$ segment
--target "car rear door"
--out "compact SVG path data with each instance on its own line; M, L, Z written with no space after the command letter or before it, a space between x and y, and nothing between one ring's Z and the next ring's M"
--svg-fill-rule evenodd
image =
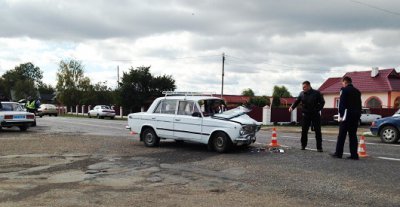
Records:
M191 115L195 112L200 112L196 105L194 101L179 101L177 113L175 117L174 118L174 136L176 139L189 140L198 141L201 139L202 131L202 124L203 118L201 117L196 117Z
M173 120L176 113L177 100L167 99L165 99L160 101L160 102L153 113L149 116L150 120L147 120L150 122L154 125L158 136L164 138L173 138Z

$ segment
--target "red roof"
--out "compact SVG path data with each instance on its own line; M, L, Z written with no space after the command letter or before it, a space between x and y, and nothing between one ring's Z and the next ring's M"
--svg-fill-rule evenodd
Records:
M280 103L283 105L291 105L296 101L296 97L289 97L287 98L280 98Z
M251 97L240 95L223 95L223 98L227 104L228 103L243 104L247 102L249 102L250 98ZM216 97L221 97L221 95L216 94L212 95Z
M400 76L395 69L381 69L376 77L371 77L371 71L364 71L348 72L343 76L348 76L352 78L353 85L357 88L362 92L381 92L396 91L400 91ZM341 77L336 77L334 78L329 78L323 83L319 89L323 94L338 93L342 86L341 81Z

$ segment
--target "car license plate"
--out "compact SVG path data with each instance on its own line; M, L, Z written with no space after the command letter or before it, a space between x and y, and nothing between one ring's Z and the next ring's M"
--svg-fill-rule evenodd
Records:
M25 119L26 118L25 115L14 115L13 118L16 119Z

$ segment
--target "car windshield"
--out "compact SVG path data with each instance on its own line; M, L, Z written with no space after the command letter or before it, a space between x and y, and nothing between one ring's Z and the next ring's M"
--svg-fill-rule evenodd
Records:
M108 106L101 106L101 109L110 109L110 107Z
M2 105L1 111L23 111L22 107L18 104L14 103L1 103Z

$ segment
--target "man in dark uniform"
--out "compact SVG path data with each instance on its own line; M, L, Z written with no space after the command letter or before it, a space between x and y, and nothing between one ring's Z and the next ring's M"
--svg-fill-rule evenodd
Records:
M300 102L302 103L302 116L303 114L302 127L301 142L302 150L305 150L308 140L308 131L312 123L315 131L316 144L318 152L323 152L322 145L321 123L321 119L320 112L323 108L325 104L325 101L321 93L317 90L312 89L309 81L305 81L302 83L303 91L299 95L293 105L289 108L289 112L291 112L297 107Z
M359 90L352 85L352 79L346 75L342 80L343 87L340 92L339 113L338 121L340 122L340 126L339 131L335 153L331 154L332 157L337 158L342 158L344 145L347 133L349 134L349 146L351 155L347 158L349 159L358 160L359 158L357 150L358 139L356 133L357 133L358 123L361 116L362 103L361 102L361 94Z

